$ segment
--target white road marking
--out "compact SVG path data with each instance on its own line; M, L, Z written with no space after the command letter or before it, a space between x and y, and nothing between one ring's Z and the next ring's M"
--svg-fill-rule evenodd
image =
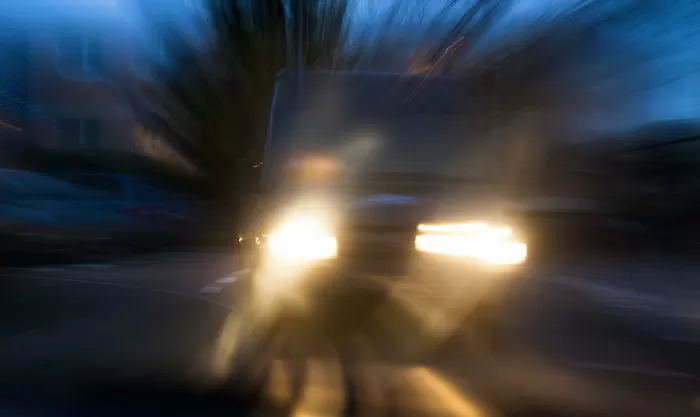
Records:
M585 280L566 276L561 276L551 280L554 282L588 294L598 301L613 307L629 309L635 309L652 311L671 315L671 301L667 298L656 295L647 294L632 290L589 282Z
M203 287L199 292L208 294L219 293L222 291L227 284L232 284L248 275L250 271L249 269L244 269L235 272L230 276L224 277L219 279L214 282Z
M627 295L632 295L636 294L634 291L618 288L612 286L595 283L582 279L577 278L570 276L559 276L551 278L551 281L563 285L571 287L575 289L592 292Z
M607 308L619 311L634 311L639 313L648 314L665 319L669 319L689 323L700 320L700 312L698 308L698 296L693 294L687 294L683 297L674 297L656 294L644 293L634 290L594 283L582 279L569 276L560 276L550 281L570 288L585 294L594 301L603 305ZM698 343L700 339L694 336L683 337L685 342ZM663 336L667 340L673 340Z
M633 366L626 366L611 364L605 364L593 362L573 362L568 365L574 368L597 370L620 373L624 373L641 375L662 377L684 379L700 380L700 376L688 373L676 371Z
M183 292L165 289L154 289L149 291L160 293L176 296L193 300L202 302L224 308L225 309L230 310L231 306L208 299L203 297L201 298L191 294Z
M128 285L107 281L101 281L54 277L26 277L25 279L54 282L62 282L95 285L120 288L120 289L135 290L140 290L167 294L180 297L194 300L218 306L229 310L231 306L204 298L200 298L195 295L183 292L165 289L150 289L135 285ZM0 341L4 341L4 338L0 338ZM37 332L42 330L40 329L36 329Z
M202 288L199 292L202 293L218 293L222 291L224 286L224 285L211 284Z

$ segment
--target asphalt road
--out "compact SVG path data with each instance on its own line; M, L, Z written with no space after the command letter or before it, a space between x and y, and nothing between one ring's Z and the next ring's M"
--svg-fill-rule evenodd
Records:
M673 294L660 294L652 284L659 274L638 265L608 262L588 265L536 267L528 271L516 287L503 322L509 336L509 348L495 352L481 348L470 339L469 329L459 329L441 351L422 363L402 363L380 360L352 364L340 363L331 351L296 364L305 370L305 383L293 413L331 415L347 411L347 398L353 397L353 407L365 414L395 412L420 415L468 415L495 410L511 416L555 410L580 415L697 415L700 411L700 361L692 310L696 286L690 265L673 262L679 272ZM220 384L222 334L239 302L247 274L238 270L232 254L208 252L158 254L131 258L105 264L84 264L5 269L0 275L3 300L0 321L0 415L90 415L97 410L103 415L212 415L250 412L250 405L231 394L231 386ZM290 362L275 361L266 396L277 399L289 397L289 372ZM649 275L640 280L642 269Z

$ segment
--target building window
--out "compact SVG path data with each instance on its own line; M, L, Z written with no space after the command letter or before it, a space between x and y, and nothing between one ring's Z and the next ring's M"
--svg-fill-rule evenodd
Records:
M61 67L68 71L76 73L92 73L97 74L103 71L102 53L98 39L78 34L66 34L61 36L59 46L59 62Z
M99 120L95 119L60 119L56 124L59 145L69 147L84 147L95 148L99 146L101 141L102 131Z

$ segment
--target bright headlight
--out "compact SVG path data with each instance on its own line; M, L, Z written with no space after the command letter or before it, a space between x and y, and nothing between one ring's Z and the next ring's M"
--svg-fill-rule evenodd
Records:
M278 257L290 260L306 260L304 261L327 259L335 257L337 253L337 242L335 237L321 221L311 216L299 216L285 220L273 233L268 236L268 245L269 251Z
M503 265L523 263L527 257L527 244L511 238L512 230L507 227L493 227L483 223L468 223L464 224L426 225L419 225L419 234L415 240L416 249L423 252L475 258L487 263Z

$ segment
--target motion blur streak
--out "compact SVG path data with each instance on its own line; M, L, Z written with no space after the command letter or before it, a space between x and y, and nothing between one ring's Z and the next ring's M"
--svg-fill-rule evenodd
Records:
M279 405L283 405L289 403L292 398L292 384L290 376L286 368L286 364L281 359L274 359L271 363L268 377L268 381L266 393L267 398Z
M422 401L424 409L431 409L444 411L440 415L460 417L481 417L486 415L483 408L475 403L464 395L459 388L433 370L423 367L416 367L408 371L408 378L421 394Z
M264 267L254 273L254 286L250 297L255 300L255 305L251 307L251 313L261 326L278 316L283 307L288 307L298 311L306 310L308 306L306 295L301 289L308 278L304 273L308 270L308 265L301 263L286 263L273 261L265 263Z
M386 414L391 400L390 392L397 387L391 385L392 379L390 370L388 366L377 365L373 366L356 367L353 371L354 377L354 382L357 387L358 407L358 415L369 416L380 416Z
M342 373L340 365L337 361L330 360L326 361L312 361L310 360L306 362L306 379L300 400L291 415L293 417L341 417L345 403L345 392L342 379Z
M228 376L230 372L230 361L233 356L235 349L242 345L241 341L239 340L241 331L241 314L234 311L229 314L220 331L219 336L216 342L211 363L212 377L219 380Z
M393 302L420 324L418 332L415 328L403 329L402 336L411 348L428 350L452 336L459 328L473 306L466 294L475 294L482 290L466 281L452 281L435 279L434 282L428 283L413 282L409 281L405 283L392 285L390 294ZM387 311L392 311L388 304Z
M276 402L281 405L293 405L290 416L299 417L340 417L345 410L349 394L343 382L343 372L350 373L356 390L353 400L354 405L365 415L371 416L385 414L394 406L402 410L427 413L425 415L447 417L480 417L488 415L485 406L468 396L454 383L434 369L423 367L411 367L407 368L382 364L357 363L350 368L343 369L338 361L331 359L310 359L303 362L305 376L297 403L289 404L293 400L290 376L288 372L293 361L273 360L271 365L266 394L268 399ZM402 392L401 397L393 397L392 392Z

